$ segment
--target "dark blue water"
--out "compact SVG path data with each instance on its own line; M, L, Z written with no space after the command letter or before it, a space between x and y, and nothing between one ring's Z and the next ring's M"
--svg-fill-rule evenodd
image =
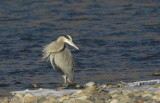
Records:
M141 80L160 79L151 75L155 72L160 72L160 4L159 0L128 0L124 1L110 0L22 0L24 1L18 0L1 0L0 3L0 85L2 90L6 90L8 91L24 89L33 83L38 83L45 88L51 88L59 84L63 83L63 78L53 70L49 62L41 62L42 52L42 47L55 40L61 35L68 34L72 36L74 43L81 49L78 51L71 47L69 47L74 55L76 79L75 82L81 84L91 81L99 83L116 82L122 81L127 82Z

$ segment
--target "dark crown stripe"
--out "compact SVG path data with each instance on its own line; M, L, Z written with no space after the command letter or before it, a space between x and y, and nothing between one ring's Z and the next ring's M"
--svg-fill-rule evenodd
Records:
M61 35L63 36L67 39L71 40L70 39L67 35L66 35Z

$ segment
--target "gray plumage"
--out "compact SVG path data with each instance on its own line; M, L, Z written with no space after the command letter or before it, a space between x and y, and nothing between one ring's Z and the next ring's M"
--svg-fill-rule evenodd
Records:
M74 78L74 63L72 55L70 51L66 45L65 43L67 43L77 49L79 48L72 42L72 38L68 35L66 36L61 36L55 41L54 41L48 45L45 46L43 50L43 60L48 59L46 60L50 60L52 66L56 71L61 73L62 74L64 78L64 82L67 83L73 82Z

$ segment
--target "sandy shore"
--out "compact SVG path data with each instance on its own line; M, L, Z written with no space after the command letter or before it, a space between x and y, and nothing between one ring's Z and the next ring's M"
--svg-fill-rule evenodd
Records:
M53 90L49 90L48 94L44 94L45 89L43 92L34 91L30 91L30 93L21 93L19 92L9 93L5 95L2 95L0 99L0 103L160 103L160 83L153 84L145 86L142 86L138 85L133 87L131 86L126 87L126 85L122 83L116 84L101 84L101 85L93 83L94 82L90 82L85 84L83 89L79 89L73 90L71 91L73 92L62 92L62 94L56 95L59 91L56 91L54 95L50 93ZM36 93L40 95L36 95L33 93ZM68 91L70 91L70 89L69 88ZM66 88L65 91L67 91L67 90Z

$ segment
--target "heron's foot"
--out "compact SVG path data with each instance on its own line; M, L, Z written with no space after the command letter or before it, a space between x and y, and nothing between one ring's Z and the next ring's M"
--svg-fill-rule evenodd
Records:
M61 87L67 87L71 84L67 83L65 83L61 85L63 86Z
M59 85L61 86L56 87L56 89L67 89L69 84L64 83L64 84Z
M73 83L65 83L63 84L62 84L58 87L55 89L84 89L84 86L81 86L77 84Z
M61 85L65 86L63 87L66 87L66 89L76 89L76 86L78 86L74 83L66 83Z

